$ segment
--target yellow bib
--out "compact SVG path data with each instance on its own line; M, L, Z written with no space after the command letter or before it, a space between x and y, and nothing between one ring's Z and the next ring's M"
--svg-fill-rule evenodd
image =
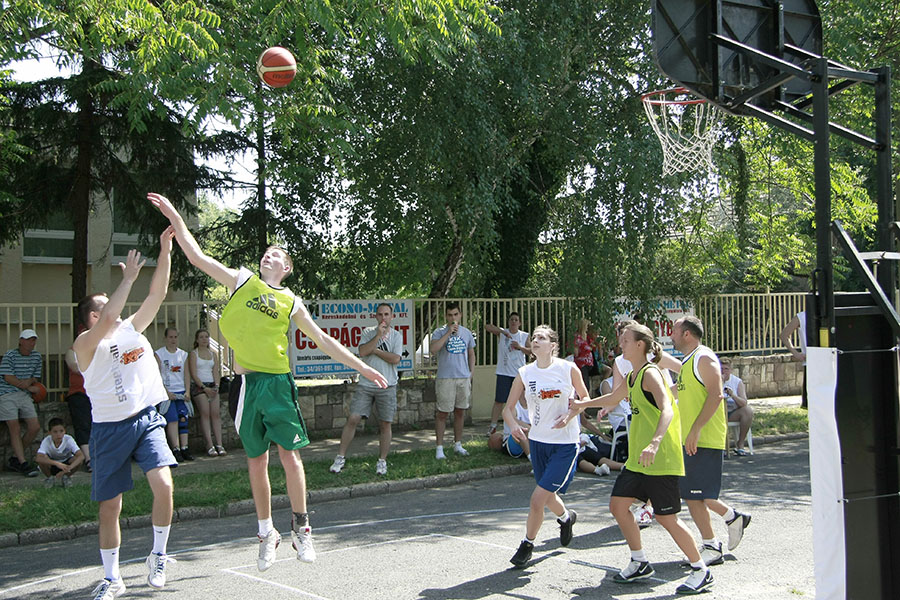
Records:
M646 467L639 464L640 454L652 440L656 431L661 413L660 409L652 403L648 401L642 388L643 377L648 368L659 369L655 364L646 363L635 375L633 384L628 376L629 400L632 412L632 418L628 438L629 455L625 466L629 471L651 475L669 475L684 476L684 471L679 412L670 389L664 385L674 416L660 444L653 464Z
M710 355L715 357L711 350L701 345L684 360L677 379L678 401L681 418L681 426L682 442L683 444L693 424L702 410L707 399L707 388L697 377L695 372L696 362L700 355ZM702 428L698 442L698 447L724 450L726 446L727 420L724 402L720 402L716 412Z

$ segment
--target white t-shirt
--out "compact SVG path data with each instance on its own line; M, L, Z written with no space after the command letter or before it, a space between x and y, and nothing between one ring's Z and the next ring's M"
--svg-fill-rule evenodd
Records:
M37 452L45 455L52 460L63 462L73 457L79 451L79 447L72 436L65 434L62 439L58 447L53 444L52 436L48 435L44 438Z
M184 379L187 360L188 356L187 352L177 347L174 353L168 351L164 346L156 350L156 356L160 358L162 379L165 389L174 394L182 394L186 393Z
M129 319L120 323L111 337L101 340L96 349L93 359L86 369L80 369L84 377L84 387L91 400L93 422L116 422L136 414L147 407L155 405L168 399L152 349L146 337L136 331Z
M517 342L520 346L524 347L529 335L528 332L520 330L515 333L510 332L509 337L501 333L498 337L498 354L496 371L496 375L501 375L510 377L514 377L518 374L518 369L525 365L527 359L523 351L509 348L513 342Z
M694 375L701 384L705 384L699 370L700 358L703 356L707 356L711 358L715 368L720 371L720 363L717 355L708 347L701 344L693 351L682 358L682 364L686 363L695 353L697 357L693 362L693 367Z
M573 375L580 378L580 373L574 364L558 358L553 358L549 367L541 369L535 361L520 368L518 373L525 387L525 395L528 406L529 420L532 425L529 431L529 439L541 442L561 444L579 442L580 427L578 419L572 419L565 428L553 429L558 418L568 413L570 399L574 396Z
M398 381L397 365L391 364L372 353L366 356L360 356L361 360L384 376L389 386L395 386ZM391 326L386 336L378 342L377 348L400 356L402 352L402 334ZM372 340L378 330L374 326L363 329L360 339L360 346ZM377 389L378 385L364 377L359 377L359 386Z
M733 395L737 395L738 389L743 380L732 373L729 377L729 379L723 382L723 387L731 390ZM725 395L727 412L730 412L737 409L736 403L731 395Z

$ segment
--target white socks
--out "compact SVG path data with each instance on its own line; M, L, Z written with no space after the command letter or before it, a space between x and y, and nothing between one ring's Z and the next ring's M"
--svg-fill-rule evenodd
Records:
M564 513L558 519L562 522L566 522L569 520L570 516L568 509L565 509Z
M635 551L631 549L631 560L639 562L649 562L643 549Z
M716 537L711 538L710 540L704 539L702 540L702 544L711 546L718 547L718 541Z
M735 513L734 509L729 507L727 511L723 517L726 521L730 521L734 519L735 517Z
M167 542L171 526L172 525L162 526L153 525L154 540L152 552L156 554L164 555L166 554Z
M114 581L120 579L119 564L119 547L109 549L100 549L101 557L104 569L105 578Z
M263 520L258 520L258 535L263 538L267 536L274 528L273 522L271 517Z

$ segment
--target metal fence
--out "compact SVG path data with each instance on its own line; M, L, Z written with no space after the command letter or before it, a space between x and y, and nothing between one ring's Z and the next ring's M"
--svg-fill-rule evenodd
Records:
M483 366L497 364L497 345L484 328L487 323L505 327L509 312L516 311L521 315L523 329L530 331L539 324L548 324L558 332L565 351L574 336L578 321L583 315L583 304L564 297L543 298L471 299L415 299L414 333L417 347L413 368L414 374L429 373L437 368L429 352L430 334L444 323L446 304L454 301L460 304L463 325L471 329L476 337L476 365ZM804 309L805 293L775 293L771 294L727 294L703 298L694 310L707 329L706 343L719 353L770 353L783 351L779 335L782 328L798 312ZM74 338L73 304L0 304L0 353L16 347L20 330L33 328L39 335L38 349L44 360L43 380L49 391L65 393L68 385L68 372L64 357ZM192 349L195 330L201 327L209 329L212 349L218 352L223 369L230 373L232 354L218 325L221 306L200 302L168 302L163 304L156 318L144 333L154 348L164 345L164 331L169 326L177 327L180 336L179 347ZM139 307L140 303L128 303L123 314L130 315Z

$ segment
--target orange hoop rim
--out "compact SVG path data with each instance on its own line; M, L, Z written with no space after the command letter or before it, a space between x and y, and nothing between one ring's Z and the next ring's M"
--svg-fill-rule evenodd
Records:
M698 97L692 99L680 100L668 100L664 99L665 95L670 94L688 94L696 96L692 91L684 87L676 87L667 89L653 91L642 94L641 99L643 103L657 106L674 105L682 105L680 106L694 105L707 103L706 99ZM660 97L658 100L656 97Z

